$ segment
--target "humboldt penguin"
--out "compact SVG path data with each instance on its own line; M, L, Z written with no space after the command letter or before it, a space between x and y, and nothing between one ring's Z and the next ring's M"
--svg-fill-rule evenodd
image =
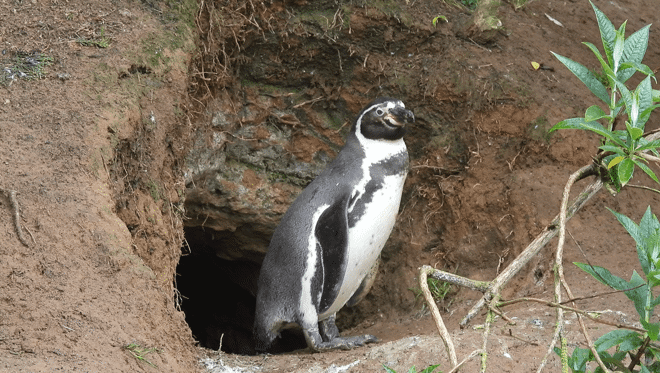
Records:
M336 157L313 182L306 187L286 212L273 235L259 275L254 331L257 351L267 351L281 330L296 325L302 328L308 347L313 351L347 349L378 341L374 335L341 337L335 324L335 315L345 305L353 305L369 291L377 268L380 253L394 226L399 208L405 179L409 168L409 157L403 138L407 131L407 125L414 122L414 114L399 100L382 96L371 102L358 114L344 145Z

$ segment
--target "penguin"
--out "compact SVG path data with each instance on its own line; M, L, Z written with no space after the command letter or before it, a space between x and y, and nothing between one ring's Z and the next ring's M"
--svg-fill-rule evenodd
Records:
M403 139L409 124L414 123L414 114L399 100L381 96L361 110L354 122L344 145L334 160L301 193L287 211L274 232L259 274L254 329L257 352L266 352L281 330L291 327L301 327L308 347L315 352L336 349L349 349L379 340L373 335L341 337L335 323L335 315L343 306L356 304L369 291L376 273L380 253L394 227L400 204L403 187L409 168L409 156Z

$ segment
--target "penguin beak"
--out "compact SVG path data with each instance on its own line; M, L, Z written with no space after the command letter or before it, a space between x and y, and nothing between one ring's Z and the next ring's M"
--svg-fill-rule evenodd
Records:
M384 117L384 118L388 125L398 127L402 127L409 123L414 123L415 119L412 111L402 108L397 107L391 110L389 114Z

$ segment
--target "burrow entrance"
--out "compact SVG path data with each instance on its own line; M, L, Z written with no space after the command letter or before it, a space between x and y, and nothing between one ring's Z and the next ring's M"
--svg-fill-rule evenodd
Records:
M176 286L182 296L181 307L194 337L200 346L215 350L220 348L223 352L250 355L255 354L255 342L252 335L256 301L257 278L263 258L248 260L222 258L223 247L237 244L230 233L221 233L199 227L185 227L184 232L188 246L184 248L183 253L176 270ZM296 330L287 330L282 333L282 338L278 339L271 352L287 352L307 347L302 333Z

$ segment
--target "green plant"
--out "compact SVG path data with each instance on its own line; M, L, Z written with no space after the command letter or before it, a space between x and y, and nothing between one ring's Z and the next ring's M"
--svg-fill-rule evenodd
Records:
M147 184L148 189L151 196L154 201L159 201L161 197L160 188L158 184L155 180L150 180Z
M417 367L413 366L408 370L408 373L432 373L439 365L440 364L436 365L431 365L421 371L417 372L416 368ZM396 371L389 367L383 364L383 367L387 373L396 373ZM440 371L436 373L441 373Z
M92 39L78 38L76 41L83 46L95 46L99 48L107 48L109 45L110 41L105 35L105 31L103 27L102 27L100 32L100 36L101 37Z
M30 80L43 78L46 74L45 67L52 65L53 61L53 58L37 51L29 52L26 52L19 51L14 53L10 59L2 61L4 68L0 76L0 85L11 85L13 81L20 78Z
M463 8L472 11L474 11L477 6L479 2L479 0L445 0L446 4L452 5L459 8Z
M154 347L148 348L141 347L139 344L131 343L123 347L124 349L130 352L132 356L136 358L137 360L142 361L155 368L157 368L157 366L145 358L147 354L155 352L160 353L160 350Z
M434 278L429 277L427 280L427 284L433 298L436 302L443 301L449 292L451 288L451 284ZM409 290L415 294L415 300L422 295L422 290L418 288L410 288Z
M597 105L590 106L583 117L567 119L556 124L550 131L561 129L579 129L591 131L603 137L604 141L600 147L603 151L601 159L609 173L610 181L609 185L618 191L630 181L636 165L658 183L658 179L646 163L654 158L646 153L650 151L657 157L660 140L649 141L644 138L644 128L652 111L659 106L653 102L660 102L660 91L651 89L651 78L656 79L649 67L641 63L648 44L650 24L625 38L625 21L617 31L606 16L592 3L596 16L605 53L604 59L597 47L587 42L583 43L593 52L599 61L607 84L602 83L603 79L579 63L553 52L552 53L598 97L607 105L607 112ZM647 75L632 92L625 83L636 71ZM625 130L616 130L615 120L623 107L627 116L625 123Z
M652 289L660 284L660 223L649 207L638 225L625 215L610 210L624 227L635 241L638 255L644 277L634 271L629 282L611 273L608 269L583 263L575 263L579 268L588 273L600 282L616 290L622 291L633 303L638 314L640 322L645 332L636 330L620 329L612 331L602 336L595 342L594 346L602 361L611 368L626 372L632 372L636 365L640 366L639 372L660 372L660 348L651 342L657 341L660 333L660 322L652 322L651 317L655 308L660 302L660 296L653 297ZM574 372L586 372L586 363L595 359L590 349L576 348L568 359L569 365ZM648 361L657 360L652 364L642 363L642 355L647 355ZM627 367L622 363L628 354L631 360ZM616 346L615 354L610 354L607 350ZM559 354L560 350L556 348L555 352ZM594 372L601 372L600 367Z

